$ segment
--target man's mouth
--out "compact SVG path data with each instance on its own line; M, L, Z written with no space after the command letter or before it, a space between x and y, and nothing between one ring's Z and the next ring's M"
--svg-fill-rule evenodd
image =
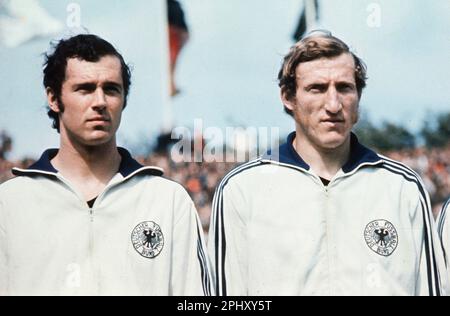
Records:
M335 124L342 123L346 122L342 119L326 119L321 121L325 123L330 123Z
M88 118L88 122L109 122L110 120L104 117L97 117L89 119Z

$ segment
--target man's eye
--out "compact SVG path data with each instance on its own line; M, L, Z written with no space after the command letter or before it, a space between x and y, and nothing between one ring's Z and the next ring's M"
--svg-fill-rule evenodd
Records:
M74 90L77 91L84 93L88 93L93 91L94 89L91 87L85 86L82 86L78 87Z
M120 93L120 89L116 87L106 87L105 90L108 93Z
M326 89L326 88L322 86L313 86L309 88L309 91L313 93L321 93L327 90Z
M338 90L342 92L350 92L354 91L354 87L350 85L340 85L342 86L338 86Z

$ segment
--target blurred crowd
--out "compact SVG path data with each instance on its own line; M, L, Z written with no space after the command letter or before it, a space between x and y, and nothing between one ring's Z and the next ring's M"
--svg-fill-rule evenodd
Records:
M187 190L191 196L197 208L204 230L208 230L209 221L213 196L216 187L225 174L237 165L233 163L195 162L174 162L167 153L155 153L148 156L137 157L137 160L144 165L151 165L160 167L164 169L166 177L183 185ZM383 154L393 159L401 161L413 169L420 174L430 195L435 215L439 212L441 206L450 195L450 144L444 148L434 149L418 148L409 150L391 151ZM2 133L0 147L0 183L5 181L13 177L10 171L12 167L16 167L25 168L33 163L33 159L26 158L19 161L10 161L6 159L7 152L11 150L12 140Z
M435 214L437 214L445 201L450 197L450 143L445 147L428 149L421 147L413 149L387 152L385 155L393 159L403 162L417 172L421 177L430 195Z
M214 193L217 186L225 174L235 166L233 163L189 162L174 163L168 154L158 153L145 158L138 158L139 162L148 165L158 166L164 169L165 177L173 180L183 185L191 196L199 214L204 230L208 232L211 207Z

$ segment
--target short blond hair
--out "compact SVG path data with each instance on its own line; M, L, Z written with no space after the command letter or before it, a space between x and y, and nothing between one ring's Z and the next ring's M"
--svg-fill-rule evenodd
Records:
M296 70L299 64L322 58L332 58L347 53L353 56L355 64L355 79L358 96L361 97L362 91L366 85L367 75L366 65L359 57L355 55L343 41L331 35L331 33L322 31L314 31L295 44L284 58L281 68L278 75L279 87L287 99L291 99L295 96L297 88L296 74ZM292 111L285 107L285 112L292 116Z

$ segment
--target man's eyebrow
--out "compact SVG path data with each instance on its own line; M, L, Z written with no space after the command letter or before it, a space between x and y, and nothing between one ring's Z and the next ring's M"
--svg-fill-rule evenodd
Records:
M356 86L355 82L354 82L347 80L343 80L336 82L336 85L341 85Z
M77 83L73 85L74 89L81 89L79 88L88 89L95 89L96 85L95 83L87 82L80 82L82 83Z
M318 82L313 82L308 84L304 87L306 88L319 87L324 88L328 86L329 84L330 83Z
M89 89L95 89L97 85L96 83L92 82L80 82L82 83L77 83L72 86L76 89L82 88ZM123 89L123 85L118 82L112 81L108 81L102 84L103 87L114 87L118 88Z
M112 86L123 87L121 86L123 85L118 82L112 81L108 81L104 83L103 86Z

